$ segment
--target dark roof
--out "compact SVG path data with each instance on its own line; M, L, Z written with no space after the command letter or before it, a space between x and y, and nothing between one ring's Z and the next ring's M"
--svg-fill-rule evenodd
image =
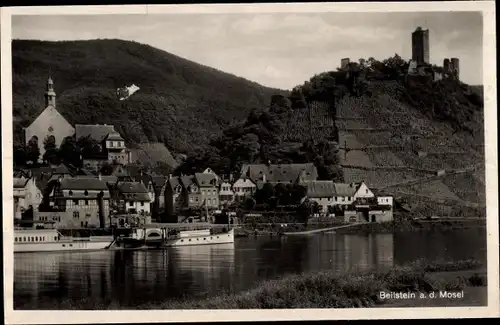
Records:
M171 178L167 180L168 187L169 185L172 190L173 190L179 185L181 185L181 182L179 177L171 177Z
M81 137L85 137L89 136L96 141L100 142L110 133L114 133L115 131L113 125L89 125L75 124L75 135L77 140L81 138Z
M244 166L247 170L246 175L253 181L263 180L264 175L266 181L275 182L281 182L286 183L295 182L301 174L304 181L309 181L316 180L318 176L316 168L313 163L308 163L304 164L287 164L273 165L259 164Z
M104 140L119 141L124 141L123 137L117 132L109 132L104 138Z
M217 184L217 179L215 175L207 173L195 173L194 177L197 184L201 187L209 187L216 186Z
M318 181L307 181L301 184L306 186L307 190L307 196L313 198L325 198L334 197L336 193L334 182L325 180Z
M34 168L31 169L32 174L36 176L40 175L43 173L51 175L54 174L71 174L69 170L64 164L59 164L61 165L55 165L38 167Z
M117 185L118 189L125 200L142 201L150 201L150 197L146 188L142 183L138 182L122 182Z
M21 178L15 177L13 180L13 187L16 188L24 188L29 179L27 178Z
M121 182L118 184L118 188L121 193L146 193L147 195L148 191L147 188L142 183L138 182Z
M359 187L359 185L353 183L349 184L343 183L334 183L335 192L335 196L342 196L349 197L354 196L354 195Z
M105 182L96 178L64 178L60 180L60 188L68 190L93 190L100 191L98 190L106 191L108 190L107 186Z
M130 176L137 177L135 176L140 176L142 168L140 165L136 164L127 164L125 167L125 168Z
M191 185L195 182L194 176L190 175L183 175L185 176L181 176L180 179L181 182L185 189Z

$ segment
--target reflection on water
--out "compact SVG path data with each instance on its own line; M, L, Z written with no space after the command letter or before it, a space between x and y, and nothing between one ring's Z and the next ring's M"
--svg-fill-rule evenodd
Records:
M109 251L74 253L28 253L15 255L14 303L16 308L37 308L40 302L59 302L70 299L92 298L97 301L114 301L126 306L132 307L140 303L161 301L182 296L212 296L222 291L237 292L254 287L256 283L265 279L276 278L288 273L298 273L319 270L334 270L340 272L356 269L382 269L424 258L430 260L457 260L471 258L486 260L486 243L484 229L448 232L439 232L357 235L325 234L305 237L267 238L253 239L249 238L239 239L233 244L182 247L165 250L139 251Z

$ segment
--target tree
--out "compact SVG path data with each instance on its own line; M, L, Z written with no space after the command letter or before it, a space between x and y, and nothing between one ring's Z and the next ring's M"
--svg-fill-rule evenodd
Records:
M64 138L59 148L58 153L60 160L66 163L79 167L82 165L80 154L78 150L77 144L73 136L69 136Z
M44 142L44 146L45 152L43 156L43 160L47 163L54 164L59 164L60 162L58 155L58 150L56 144L55 138L53 135L49 135L45 138Z
M274 198L276 193L275 192L274 186L270 183L264 183L261 189L257 190L256 195L256 201L259 203L268 203Z
M93 139L89 136L85 137L82 137L77 140L77 146L78 150L83 158L91 157L95 157L102 153L101 152L99 144L96 140Z
M245 210L253 210L255 208L256 204L256 203L255 199L251 197L247 197L244 202L244 206Z
M27 160L32 162L33 164L37 164L40 156L40 150L38 144L38 139L35 135L29 140L26 152L27 156Z
M15 145L13 149L13 156L14 166L25 166L28 159L27 149L26 146L22 145Z
M307 226L309 218L310 218L312 211L313 206L310 200L306 198L299 206L297 210L298 222L303 222L305 226Z
M102 166L99 171L102 175L107 176L111 175L113 172L113 167L107 162L105 162Z

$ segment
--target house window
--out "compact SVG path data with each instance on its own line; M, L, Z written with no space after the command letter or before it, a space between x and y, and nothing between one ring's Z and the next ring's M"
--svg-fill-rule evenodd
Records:
M73 213L73 218L78 219L79 217L79 213L80 212L76 211L74 212Z
M86 218L90 218L91 216L90 212L89 214L88 212L86 215Z
M141 206L144 206L144 202L141 202Z
M132 202L131 200L129 203L130 206L133 206L134 204L133 200Z
M113 141L110 141L109 143L111 148L112 146L113 148L113 143L114 145Z
M89 205L89 200L85 200L85 205Z
M367 190L366 188L366 194L370 193L369 192L368 188Z
M74 205L78 205L78 200L74 199L73 202Z

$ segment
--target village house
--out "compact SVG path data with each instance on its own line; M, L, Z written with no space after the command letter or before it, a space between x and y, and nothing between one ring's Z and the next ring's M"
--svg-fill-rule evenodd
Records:
M294 183L298 182L300 176L303 181L310 181L317 180L318 174L316 167L313 163L307 163L303 164L246 164L241 167L241 175L249 178L255 184L260 181L274 183L274 184L281 183Z
M159 220L160 218L160 211L165 209L165 192L167 177L165 176L153 174L154 175L142 174L141 176L136 178L142 183L144 184L148 191L152 205L151 209L151 213L153 218Z
M88 138L93 140L98 144L100 151L93 156L82 157L84 165L88 169L96 171L100 169L105 163L122 164L126 164L131 163L131 152L125 147L125 141L118 132L115 131L114 126L105 124L101 125L97 124L91 125L75 124L75 137L77 141L82 138Z
M332 181L303 181L299 184L306 186L307 190L307 197L312 201L317 203L321 208L321 214L337 213L343 216L345 222L379 222L392 220L392 197L387 195L376 196L367 186L364 182L347 184L343 183L335 183Z
M85 178L62 178L58 180L52 180L48 185L51 194L46 198L49 202L49 207L45 206L43 210L35 214L35 221L46 222L53 222L57 228L104 227L109 226L109 219L110 195L107 187L105 183L99 179Z
M33 212L38 211L40 203L42 202L43 194L42 190L37 186L35 177L29 177L31 178L23 177L15 177L13 181L14 189L13 195L14 203L14 219L21 220L25 212L31 209Z
M182 183L180 177L170 176L166 183L165 194L165 212L168 219L172 220L171 218L178 215L181 210L186 204L184 201L185 197L184 188Z
M232 187L232 190L234 194L234 198L236 202L240 202L244 201L247 197L250 197L254 195L256 191L257 187L255 183L249 178L245 176L243 176L236 180Z
M235 198L235 194L232 188L230 181L222 181L219 187L219 201L220 205L225 206L227 206L234 202Z
M151 223L151 201L150 196L145 186L140 182L118 182L116 185L110 186L110 191L112 203L111 206L111 214L112 224L117 224L121 226L127 224L131 225L132 224L147 224Z

